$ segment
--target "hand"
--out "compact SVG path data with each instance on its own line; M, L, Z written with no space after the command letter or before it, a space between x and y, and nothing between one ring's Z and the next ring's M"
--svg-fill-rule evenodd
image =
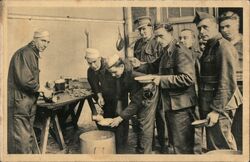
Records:
M153 83L154 81L155 85L159 86L161 78L159 75L155 75L154 78Z
M47 89L48 88L43 88L38 90L43 93L44 97L48 98L52 98L53 96L53 90Z
M135 68L136 68L140 66L141 64L141 63L137 58L133 57L129 58L129 60L131 63L134 69Z
M219 113L215 111L210 112L207 116L208 121L208 125L206 126L210 127L214 126L218 121L219 117Z
M102 107L103 107L105 103L103 97L98 97L98 105Z
M110 125L112 127L116 127L124 120L119 116L115 118L113 118L113 120Z

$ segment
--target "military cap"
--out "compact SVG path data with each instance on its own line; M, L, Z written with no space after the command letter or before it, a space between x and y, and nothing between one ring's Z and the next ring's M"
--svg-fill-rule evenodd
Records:
M201 21L204 19L207 19L208 18L216 20L215 17L207 13L203 12L196 11L195 18L194 17L193 23L197 24L196 25Z
M108 57L106 60L107 67L110 68L114 66L120 59L119 55L118 54L114 54L114 55Z
M138 18L134 21L134 25L135 24L137 29L143 27L143 26L152 25L151 20L152 19L148 16L143 16Z
M37 29L34 33L34 37L33 35L34 38L47 37L49 36L49 32L47 30L43 29Z
M239 18L238 14L235 13L231 11L226 11L228 12L224 12L224 13L220 15L219 20L221 22L228 19L237 20L239 20Z
M168 23L156 23L154 26L154 30L160 29L161 28L165 28L165 30L169 32L173 31L173 27L172 24Z
M87 48L86 51L85 59L95 59L100 57L100 54L98 50L93 48Z

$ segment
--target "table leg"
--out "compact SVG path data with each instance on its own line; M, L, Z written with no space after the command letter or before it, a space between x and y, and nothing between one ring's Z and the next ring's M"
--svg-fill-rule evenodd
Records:
M93 115L97 115L97 111L94 104L92 97L88 97L88 99L87 97L88 103L90 107L92 114Z
M55 133L59 143L60 149L65 149L66 146L64 140L61 129L57 115L55 115L52 121L53 121L53 126L55 129Z
M51 117L49 117L51 116L47 117L44 121L43 127L41 135L41 141L40 150L42 154L46 153L46 149L48 140L48 136L50 125Z

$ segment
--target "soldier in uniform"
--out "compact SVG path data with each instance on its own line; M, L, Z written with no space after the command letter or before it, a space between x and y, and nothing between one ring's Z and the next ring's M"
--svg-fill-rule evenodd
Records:
M191 51L181 44L174 39L172 34L173 28L171 24L156 24L154 33L157 40L162 46L163 48L161 56L157 60L152 63L141 64L139 61L133 61L133 65L137 71L149 74L159 74L154 76L154 81L156 85L159 85L160 93L162 104L166 117L166 122L168 126L169 134L172 140L174 149L174 153L179 154L193 154L194 140L194 129L191 123L193 122L194 118L193 112L195 108L197 101L195 90L195 74L194 63Z
M117 80L116 88L119 90L116 93L117 98L120 99L125 97L121 95L121 92L125 93L130 93L130 101L129 105L125 109L120 112L118 117L114 118L111 124L112 127L116 127L124 120L130 119L133 115L137 115L140 130L138 136L139 136L137 145L136 152L140 154L151 154L152 150L152 143L154 128L155 118L155 114L157 105L158 97L158 90L157 86L151 83L145 86L141 84L134 80L134 77L138 75L146 75L138 73L139 72L134 73L133 68L129 60L122 60L118 55L114 55L107 59L107 66L109 71Z
M150 17L146 16L144 16L137 18L134 22L134 23L141 37L136 41L134 48L134 55L137 59L143 63L150 63L156 60L160 55L160 53L162 49L161 45L158 43L154 37L153 32L152 22ZM168 152L168 148L166 142L168 137L168 133L164 115L160 101L159 102L159 103L156 114L156 123L158 138L159 143L161 147L160 152L164 153ZM134 122L136 131L139 131L137 127L136 126L136 122ZM136 118L132 118L133 120L131 121L136 121L137 119ZM153 138L153 148L155 143Z
M8 154L30 154L39 153L38 149L36 146L33 127L36 111L36 102L39 95L40 84L39 83L39 64L40 52L43 52L47 47L49 43L49 32L42 29L40 29L34 32L33 40L27 45L18 50L12 57L9 68L8 79Z
M89 48L87 50L86 48L86 53L85 58L89 65L89 67L87 73L87 78L92 90L95 94L95 98L100 106L102 107L103 113L103 117L106 118L113 118L118 116L118 109L124 109L128 104L128 93L122 93L123 98L121 100L122 106L118 108L117 103L118 105L118 100L115 94L117 89L114 85L116 85L116 79L112 77L112 76L108 71L107 72L105 59L101 57L99 52L97 49ZM108 126L102 126L97 123L98 128L101 130L107 130L115 132L116 146L116 150L118 154L120 153L124 153L124 148L126 148L128 136L128 132L129 124L128 120L124 120L119 126L115 128L111 128Z
M160 44L158 43L154 37L153 33L153 29L151 19L152 18L145 16L141 17L139 17L139 18L134 21L136 22L134 22L137 27L137 31L138 30L141 37L136 42L134 48L134 57L135 57L142 62L152 62L158 58L161 48Z
M231 130L232 123L235 110L242 102L242 97L239 90L237 86L236 77L237 61L237 52L231 43L224 39L219 32L218 28L218 24L213 16L203 12L197 12L193 22L196 24L200 35L203 40L207 41L205 50L200 60L201 69L200 73L199 96L199 105L202 118L208 119L208 126L206 127L206 131L207 147L208 151L212 150L223 149L228 149L237 150L235 140Z
M194 62L196 78L195 83L195 87L196 93L198 96L198 83L197 79L199 75L200 66L199 61L199 60L201 56L201 51L196 48L195 47L196 37L194 31L191 29L186 28L182 30L181 31L179 38L181 43L189 49L191 50L193 55L192 55ZM201 137L202 135L202 128L196 128L195 131L195 136L197 136L195 139L195 148L194 153L197 154L201 154L202 152L202 147L201 149L202 143ZM195 111L195 119L197 119L197 121L200 117L199 114L199 110L198 106L196 106Z
M223 37L232 43L236 49L238 53L238 60L237 79L237 84L242 94L243 94L243 67L243 44L242 35L239 31L240 20L239 16L235 13L231 11L229 11L222 14L219 19L220 30ZM235 138L237 144L237 148L238 150L242 150L242 120L243 116L242 115L242 111L243 105L241 105L236 111L232 127L232 132Z

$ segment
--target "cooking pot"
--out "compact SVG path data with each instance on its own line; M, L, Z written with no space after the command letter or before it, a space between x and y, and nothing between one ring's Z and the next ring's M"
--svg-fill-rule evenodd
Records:
M65 80L63 79L59 79L55 81L55 90L58 91L64 91L65 89Z
M116 153L115 142L115 136L113 132L109 131L103 131L98 130L94 131L91 131L84 133L80 135L81 147L81 153L84 154L114 154Z

